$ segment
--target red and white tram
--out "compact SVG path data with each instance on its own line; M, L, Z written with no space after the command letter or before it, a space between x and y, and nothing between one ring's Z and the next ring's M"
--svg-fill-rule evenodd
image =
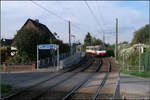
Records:
M86 53L89 54L96 55L100 55L101 56L106 55L106 47L103 45L98 45L94 46L86 46Z

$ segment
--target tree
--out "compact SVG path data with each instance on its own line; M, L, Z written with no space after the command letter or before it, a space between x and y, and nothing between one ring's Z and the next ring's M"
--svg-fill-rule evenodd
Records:
M114 54L115 46L114 44L110 45L111 44L106 44L107 47L106 52L107 50L107 55L108 57L113 56L114 58Z
M150 24L149 24L147 25L146 25L140 29L134 32L134 37L132 41L132 45L133 44L141 43L148 44L150 40L149 41L150 33L149 35Z
M88 46L92 44L92 37L89 32L88 33L85 37L84 42L85 45Z
M85 36L84 43L85 46L96 45L102 45L103 43L103 41L99 39L95 38L97 37L92 37L88 31L88 34Z
M55 32L53 33L55 37L59 38L58 34Z
M49 38L47 38L47 36L45 34L41 33L38 31L32 28L24 28L22 29L17 32L17 33L16 37L14 41L15 45L16 46L18 50L18 54L24 56L21 54L25 53L30 59L36 59L36 55L37 45L40 44L45 44L49 43Z
M97 40L94 36L92 39L92 42L93 40L92 45L102 45L103 44L102 40L98 39Z
M56 39L52 41L54 42L52 43L59 45L59 51L60 53L64 53L69 52L70 49L68 48L70 48L69 45L70 44L64 44L63 41L59 40L60 39Z

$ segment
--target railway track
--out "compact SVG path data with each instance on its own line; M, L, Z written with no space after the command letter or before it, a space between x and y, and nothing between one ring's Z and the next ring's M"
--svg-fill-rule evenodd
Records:
M79 74L81 73L79 72L82 72L88 69L89 68L91 68L91 66L84 66L82 69L80 66L81 69L73 71L74 73L70 75L61 81L48 88L47 91L45 91L42 93L38 95L31 99L34 100L43 100L44 95L51 92L53 93L52 89L55 87L55 88L60 85L66 82L66 81L70 81L68 80L74 77ZM100 66L101 66L99 63L98 69L98 71ZM88 75L88 79L89 77L91 75ZM53 98L53 99L57 99L55 98ZM86 78L87 78L87 77L86 76ZM84 80L83 79L83 81L84 81ZM51 99L52 99L52 98L51 98Z
M112 63L108 62L109 65L108 70L104 76L103 80L102 81L97 88L96 92L95 93L95 94L90 95L92 94L85 94L87 95L80 93L82 94L80 95L79 91L83 91L81 90L85 91L83 92L88 91L87 86L86 88L86 83L87 83L89 79L94 78L92 77L96 76L97 72L99 72L101 69L100 68L98 69L94 72L93 72L84 80L78 85L73 89L65 96L61 99L64 100L77 99L93 99L93 100L97 99L97 98L100 94L103 87L104 86L107 79L110 71L111 71L111 64ZM81 97L81 95L83 96L83 95L86 97L82 98ZM101 74L100 72L99 74Z
M95 59L96 63L92 66L91 66L88 68L86 66L86 70L84 67L82 71L80 71L81 73L84 69L84 72L88 71L87 70L92 68L93 70L93 68L92 67L96 67L94 69L95 69L97 70L92 73L85 73L89 75L87 75L87 76L82 79L82 80L72 87L69 89L73 89L69 91L72 91L70 92L69 93L68 95L68 89L66 93L65 91L64 94L61 90L61 93L59 90L60 94L59 94L57 90L57 96L54 89L52 91L52 87L51 90L49 87L49 91L45 91L45 94L44 92L40 95L39 95L33 99L31 100L53 100L53 99L57 100L55 99L59 100L63 97L66 98L63 96L67 95L65 96L70 96L71 95L82 86L92 77L93 77L94 73L99 72L100 68L101 68L102 62L100 63L99 59ZM68 80L66 81L67 80L61 82L62 85L63 82L66 82L66 84L70 84L71 79L69 82ZM60 84L56 85L55 84L55 88L58 88L62 86L59 86ZM97 66L94 65L97 63L98 63ZM80 74L78 71L77 74Z
M17 98L18 96L19 95L29 90L30 88L30 90L36 87L37 87L42 84L46 82L54 79L68 72L71 72L77 69L82 66L89 66L91 64L92 59L93 58L90 59L91 61L88 61L88 63L84 63L88 60L85 60L86 58L85 59L75 66L71 68L68 68L68 69L61 72L43 81L41 81L37 83L22 90L16 92L10 95L3 97L2 96L2 100L12 100L12 98ZM86 69L85 67L84 69L80 70L82 71Z
M60 99L64 100L77 99L81 99L80 97L82 94L83 93L77 92L83 88L86 88L86 84L90 81L89 80L93 79L97 76L101 76L101 74L103 74L100 80L97 79L98 82L99 80L99 84L96 88L92 94L83 94L85 96L84 100L85 99L91 99L95 100L101 98L101 92L103 88L104 87L109 75L109 73L111 70L111 63L108 59L102 58L104 59L100 60L97 58L93 59L95 60L91 60L91 62L94 61L92 65L91 64L90 62L87 62L79 66L77 66L71 69L69 69L66 71L59 73L61 75L55 75L55 78L54 76L48 80L39 84L36 86L34 86L31 88L26 89L26 91L20 92L21 93L14 96L9 96L11 97L4 99L7 100L47 100ZM74 84L71 88L69 87L67 91L57 91L57 89L61 88L63 89L68 88L63 84L70 84L70 82L75 81L77 80L75 79L81 76L78 74L87 74L77 82L73 82ZM113 98L114 99L118 98L119 83L117 81L117 85ZM42 86L43 84L47 84L47 86L43 87ZM106 61L108 66L106 67ZM38 86L40 87L38 88L34 88ZM96 64L98 65L100 66L96 66ZM34 90L36 91L32 90L32 89L36 89ZM88 97L90 97L91 98L85 98ZM104 70L105 68L106 72ZM102 73L101 71L102 68ZM84 73L79 73L82 72ZM105 66L103 66L104 64ZM57 82L54 82L55 81ZM42 89L44 90L41 90Z
M96 100L98 96L98 94L99 96L103 87L104 86L109 74L110 71L111 73L111 64L109 60L108 59L109 66L108 70L105 75L101 83L98 88L94 97L93 96L93 100Z
M113 95L113 99L116 99L114 100L119 99L120 99L120 71L119 74L118 80L116 84L116 88L114 94Z

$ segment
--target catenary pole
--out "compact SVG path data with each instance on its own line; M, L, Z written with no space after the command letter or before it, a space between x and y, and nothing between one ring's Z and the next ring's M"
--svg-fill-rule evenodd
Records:
M71 29L70 20L69 23L69 40L70 52L70 57L72 55L72 51L71 38Z
M116 17L116 38L115 51L115 60L117 60L118 54L118 19Z

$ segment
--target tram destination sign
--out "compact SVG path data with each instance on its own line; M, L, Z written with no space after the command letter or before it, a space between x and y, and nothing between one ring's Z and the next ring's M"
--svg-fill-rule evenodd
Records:
M44 49L42 50L49 49L56 49L58 47L56 45L52 44L42 44L44 45L39 45L39 49Z

